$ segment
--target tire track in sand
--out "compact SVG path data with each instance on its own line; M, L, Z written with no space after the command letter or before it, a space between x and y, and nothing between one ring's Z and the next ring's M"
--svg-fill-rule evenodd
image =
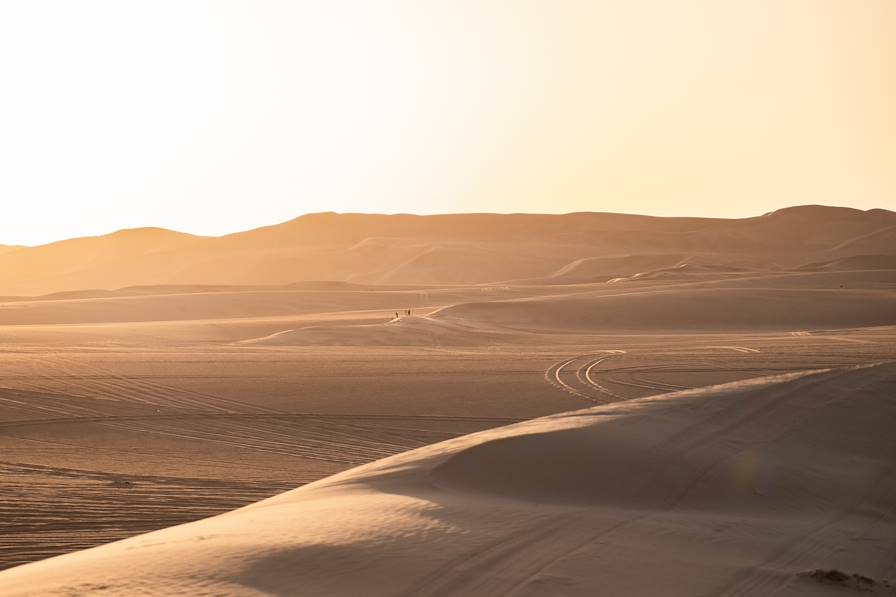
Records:
M578 355L556 362L545 371L544 377L547 382L554 387L595 404L604 404L625 399L627 398L610 390L595 380L591 373L594 367L610 358L627 354L622 350L601 350L594 353L589 353ZM576 361L583 359L590 359L578 367L575 373L576 378L584 388L577 388L566 382L561 375L565 368ZM597 391L599 396L594 395L587 390Z

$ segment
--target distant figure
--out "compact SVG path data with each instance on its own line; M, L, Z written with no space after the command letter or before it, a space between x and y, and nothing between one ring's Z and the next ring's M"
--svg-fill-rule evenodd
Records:
M411 315L411 311L409 308L407 311L407 315L409 316Z
M398 312L395 312L395 317L393 318L398 319L399 317L399 316Z

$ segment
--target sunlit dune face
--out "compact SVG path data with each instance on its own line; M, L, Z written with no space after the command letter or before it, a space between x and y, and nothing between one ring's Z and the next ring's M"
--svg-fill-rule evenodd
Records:
M896 195L894 92L896 6L891 2L766 2L512 3L481 2L376 4L168 2L145 4L102 2L5 3L0 10L0 67L5 91L0 102L0 157L5 165L0 190L8 208L0 226L0 242L29 244L132 226L158 225L202 233L219 233L284 220L304 212L619 211L664 214L743 216L794 203L830 203L893 208Z

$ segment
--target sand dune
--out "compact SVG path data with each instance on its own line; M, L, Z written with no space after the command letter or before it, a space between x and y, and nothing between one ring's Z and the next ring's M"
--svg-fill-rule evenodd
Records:
M696 331L700 330L842 328L891 325L896 323L896 293L890 290L736 288L675 289L668 290L640 291L607 295L577 295L462 304L440 310L434 317L448 321L479 322L484 325L533 330L560 330L590 332L621 330L639 330Z
M892 235L896 214L888 211L805 206L780 210L760 217L735 220L700 218L659 218L624 214L580 213L561 215L511 214L460 214L432 216L343 214L312 214L281 224L221 237L201 237L155 228L125 230L104 236L66 240L42 246L0 251L0 295L36 295L75 290L114 289L129 286L169 284L238 285L281 285L304 280L348 281L369 284L470 284L527 279L569 278L571 282L592 281L599 276L618 277L679 264L666 262L662 255L706 256L717 265L764 269L785 268L856 254L893 254Z
M566 259L564 248L558 247L549 253L536 247L503 244L481 244L445 245L441 243L435 243L422 250L412 258L373 278L379 283L451 284L456 283L483 283L538 275ZM368 275L360 275L355 279L366 279Z
M886 254L891 255L896 251L896 226L890 226L890 227L868 233L859 237L847 240L833 248L832 253L840 255Z
M783 208L759 217L734 220L719 228L748 238L764 245L793 246L797 244L810 247L823 247L844 242L845 238L852 238L896 225L896 213L880 209L874 209L865 211L848 208L816 205ZM869 230L870 222L875 222L871 226L875 230Z
M801 272L753 273L748 272L741 276L720 276L715 279L697 281L689 286L693 288L792 289L849 289L886 290L896 288L896 269L870 271L858 269L858 270L810 271Z
M0 330L0 468L6 489L0 499L0 569L93 546L229 510L357 465L447 438L537 416L681 389L783 372L892 359L896 328L727 334L519 334L480 346L307 346L239 344L234 342L309 325L333 326L372 323L369 312L344 312L292 317L103 324L3 326Z
M693 595L697 594L766 595L785 587L788 595L816 595L827 588L805 573L817 568L838 568L881 580L892 574L894 524L890 513L896 494L892 456L896 442L890 428L896 413L896 367L882 365L800 373L677 393L544 418L443 442L363 466L228 514L1 572L0 585L5 595L65 595L91 592L172 594L435 595ZM650 562L649 574L630 562Z
M386 322L371 324L312 326L280 331L264 337L245 340L240 344L264 346L475 346L493 343L506 343L514 340L514 335L506 332L462 325L456 322L443 321L423 316L402 316Z
M126 333L137 340L149 333L174 340L195 330L197 338L257 341L258 345L453 346L488 345L526 341L521 332L600 333L613 330L658 331L773 329L784 330L876 326L894 324L896 270L828 270L792 272L732 271L729 267L697 264L602 283L561 286L496 285L443 287L357 285L343 282L307 282L284 286L217 286L187 285L135 287L114 291L74 291L35 298L8 298L0 301L0 326L29 326L145 324ZM394 325L386 323L409 307L415 318L401 319ZM175 322L184 322L189 328L179 329ZM198 332L203 325L213 336ZM261 339L279 332L288 332L269 339ZM434 312L431 318L416 318Z
M845 257L823 262L808 264L800 268L807 270L889 270L896 269L896 255L878 255L856 255Z
M387 292L357 292L341 293L326 291L265 291L240 290L225 292L196 292L88 299L37 301L21 301L6 303L0 309L0 323L8 325L161 321L278 316L329 311L344 311L356 308L381 309L410 303L414 308L423 302L421 297L411 295L400 299Z
M641 271L629 276L612 278L606 281L610 283L615 283L631 281L676 280L692 280L702 278L718 278L727 275L744 274L744 269L736 266L686 261L674 266L648 271Z
M32 325L175 321L299 316L308 314L360 310L369 312L368 316L385 320L386 314L409 308L416 309L485 298L498 298L547 293L539 290L482 288L436 288L368 287L312 284L272 288L235 287L217 288L199 286L189 287L167 287L107 293L95 291L51 296L32 300L19 298L0 302L0 325Z
M671 267L683 262L687 255L674 254L640 254L600 257L580 258L568 264L551 274L550 278L555 280L574 281L591 281L595 280L604 281L610 278L630 276L640 272L667 267Z

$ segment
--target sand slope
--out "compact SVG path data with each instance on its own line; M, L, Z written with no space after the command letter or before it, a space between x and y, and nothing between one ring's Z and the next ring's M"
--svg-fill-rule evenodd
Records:
M807 264L800 269L808 270L891 270L896 269L896 255L853 255L851 256L818 263Z
M840 256L870 254L878 254L882 253L892 255L896 246L896 226L890 226L890 227L872 232L844 242L834 247L832 252Z
M564 281L568 282L597 280L604 281L611 278L629 276L645 271L678 265L688 257L682 254L635 254L612 256L580 258L568 264L551 274L550 279L554 281Z
M682 331L841 328L890 325L896 323L896 293L890 290L751 288L675 288L669 289L623 292L616 294L577 295L461 304L441 310L435 317L449 321L480 322L484 325L533 330L601 331L626 330Z
M659 396L548 417L451 440L366 465L224 515L1 572L0 591L5 595L68 595L72 594L395 595L770 595L848 594L800 574L818 567L836 567L880 580L896 576L895 476L896 364L799 373Z
M554 281L590 281L601 276L618 277L679 264L668 256L685 255L723 266L790 267L858 254L896 254L892 240L896 212L801 205L746 219L664 218L622 214L582 213L559 215L527 214L376 215L360 214L310 214L285 223L220 237L201 237L155 228L125 230L102 236L67 240L42 246L0 251L0 296L31 295L96 288L111 289L137 285L180 284L280 285L302 280L332 280L376 284L469 284L555 277Z
M267 336L241 341L240 344L262 346L448 346L475 346L497 342L509 342L512 338L511 334L493 329L485 329L466 326L456 322L443 321L423 316L402 316L383 323L318 326L309 326L297 329L283 330Z

